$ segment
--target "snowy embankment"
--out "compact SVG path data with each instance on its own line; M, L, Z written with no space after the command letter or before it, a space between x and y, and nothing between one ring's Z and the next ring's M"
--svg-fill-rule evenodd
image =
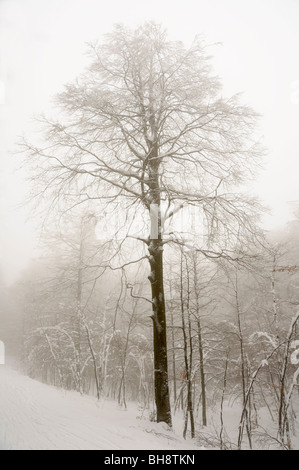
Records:
M199 449L193 442L185 441L174 433L167 430L163 424L152 423L145 419L135 405L130 405L128 410L120 409L114 402L106 401L97 402L94 398L79 395L74 392L67 392L42 384L4 366L0 366L0 450L147 450L192 450Z

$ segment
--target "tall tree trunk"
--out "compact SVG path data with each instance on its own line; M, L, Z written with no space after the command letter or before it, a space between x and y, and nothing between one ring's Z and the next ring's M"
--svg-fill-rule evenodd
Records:
M84 314L83 320L88 342L89 347L92 358L94 375L96 387L97 397L98 401L100 398L101 390L101 386L99 380L98 370L96 356L93 345L91 337L89 328Z
M152 240L149 248L150 256L151 273L150 277L152 293L153 313L152 317L153 321L154 356L155 399L157 411L157 422L165 422L171 427L171 413L169 396L168 375L167 345L166 324L166 317L163 278L163 255L162 246L159 240Z
M203 426L207 426L207 417L206 394L206 383L204 363L204 355L203 346L202 331L200 313L198 285L197 270L196 258L194 255L193 259L194 279L194 290L196 301L196 306L197 328L198 343L199 353L199 363L201 383L201 392L202 414L202 422Z
M191 434L191 438L195 438L195 424L194 420L193 401L192 377L193 369L193 349L192 330L190 310L190 293L191 295L190 286L190 276L189 271L188 260L185 255L187 274L187 302L188 324L189 348L189 367L188 376L189 374L188 383L188 406L190 418Z
M172 358L173 378L173 387L174 399L174 403L176 403L177 399L177 393L176 374L176 363L175 344L174 329L173 312L171 315L171 329L172 349Z
M187 258L185 256L187 275L187 303L186 307L188 315L188 330L186 329L185 318L184 297L183 274L183 248L181 254L181 262L180 285L181 313L182 323L182 327L184 346L184 356L186 377L187 387L187 402L185 422L183 434L183 437L186 438L188 423L188 414L190 417L191 437L194 438L195 436L195 427L193 409L192 384L192 358L193 354L192 337L191 325L190 316L190 307L189 303L190 291L190 286L188 266ZM189 358L188 355L188 339L189 341Z
M252 449L251 426L247 404L247 402L250 408L250 401L251 400L247 399L246 393L248 388L247 381L248 377L246 371L246 363L244 343L243 333L242 329L241 320L241 311L239 299L238 280L238 273L236 270L235 298L236 302L237 321L239 337L240 346L241 364L241 375L242 389L243 403L243 407L245 411L246 421L246 430L250 449ZM238 441L238 449L241 450L242 440L242 433L240 433Z
M120 386L119 391L118 401L121 406L123 404L125 408L127 408L126 399L126 377L127 359L131 329L135 314L136 306L136 302L134 307L133 312L130 316L129 321L124 348L122 351L121 358L121 362L122 374ZM121 394L123 398L121 401Z
M198 316L197 323L198 344L199 350L199 365L200 369L201 385L201 390L202 412L202 422L203 426L207 426L207 422L206 391L206 385L205 374L204 365L203 344L202 338L201 325L200 319Z
M275 332L277 339L279 340L278 318L278 304L276 296L276 283L275 274L277 267L277 263L276 254L274 254L273 259L273 266L271 274L271 284L272 302L273 316Z
M223 383L223 387L221 399L220 412L220 421L221 425L220 432L220 449L223 450L225 448L223 439L224 431L224 427L223 410L225 395L226 388L227 384L227 374L228 368L229 352L227 352L227 354L225 366Z
M78 391L83 395L83 389L81 367L81 344L82 338L81 340L82 317L82 287L83 265L83 249L84 249L83 245L82 232L81 234L80 246L79 253L79 265L78 269L77 290L77 315L76 319L77 327L77 337L75 342L76 356L76 367L77 383Z
M176 359L175 344L174 323L174 319L172 302L173 298L172 279L172 265L170 265L170 270L169 279L170 277L169 291L171 303L171 317L170 315L171 321L171 342L172 358L172 362L173 384L173 390L174 406L176 406L177 396L177 385L176 380L177 382L176 373Z
M157 413L157 422L165 422L171 427L172 423L169 393L168 376L167 337L166 313L164 289L163 260L162 218L161 213L161 194L159 172L159 159L157 142L149 142L149 146L150 150L148 159L150 180L149 183L151 204L150 209L151 229L149 248L149 259L151 270L149 278L152 292L153 324L154 358L155 398ZM153 114L150 119L153 136L155 134L155 124Z

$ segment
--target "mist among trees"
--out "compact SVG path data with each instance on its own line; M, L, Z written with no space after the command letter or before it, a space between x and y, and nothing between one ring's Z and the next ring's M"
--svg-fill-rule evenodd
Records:
M42 218L42 255L31 263L1 300L1 339L5 342L9 356L20 362L24 371L31 377L63 389L114 400L124 408L137 401L148 419L172 426L174 416L181 415L181 434L209 448L232 449L273 447L291 450L296 432L296 414L298 410L298 331L299 229L298 206L285 232L268 234L261 229L260 219L263 209L259 201L244 190L254 178L263 159L264 150L258 138L258 115L237 96L224 97L220 81L214 74L207 46L197 38L188 49L180 42L171 41L162 27L149 23L133 31L118 25L103 43L89 45L90 66L57 96L55 118L42 116L37 124L38 134L35 141L23 139L20 148L31 181L29 198L33 213ZM238 428L231 434L226 416L228 407L238 412Z

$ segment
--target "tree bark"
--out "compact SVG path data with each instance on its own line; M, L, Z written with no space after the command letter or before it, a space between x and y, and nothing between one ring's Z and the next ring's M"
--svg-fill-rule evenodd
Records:
M161 243L157 240L152 240L149 248L151 272L150 279L152 292L153 312L152 318L153 322L154 357L155 400L157 411L157 422L165 422L171 427L171 413L169 396L168 375L167 345L166 324L166 316L163 277L163 253Z
M196 302L196 307L197 329L198 342L199 356L199 363L201 383L201 391L202 413L202 422L203 426L207 426L207 417L206 394L206 380L205 376L204 355L203 347L202 330L200 314L198 283L196 258L193 257L194 281L194 290Z
M166 318L166 312L164 288L163 259L163 250L161 204L161 194L159 170L159 153L158 148L157 139L155 136L155 141L148 140L149 153L148 156L150 209L150 229L149 258L151 272L149 278L151 285L153 315L152 313L153 327L154 361L155 398L157 413L157 422L164 422L171 426L172 424L169 392L168 377L167 331ZM156 136L156 127L154 113L151 109L151 114L149 119L152 135Z
M176 403L177 399L177 393L176 374L176 363L175 344L174 329L173 312L171 315L171 329L172 349L172 359L173 379L173 387L174 399L174 403Z
M246 424L246 430L250 449L252 449L251 426L248 409L250 406L250 394L247 399L246 393L248 386L248 377L246 373L246 367L245 353L243 333L242 329L241 320L241 311L239 299L238 282L238 273L236 270L236 274L235 295L236 305L237 321L240 347L241 369L242 394L243 398L243 409L245 410ZM239 434L238 445L239 450L241 449L242 441L242 434ZM247 407L246 402L249 406Z
M187 387L187 401L185 423L184 427L183 436L186 440L187 429L188 425L188 413L190 416L191 438L195 438L195 427L193 409L192 384L192 358L193 354L192 335L190 317L190 308L189 304L190 288L189 274L187 258L185 257L186 262L187 280L187 302L188 324L188 334L189 338L187 338L187 332L184 315L185 316L183 284L183 249L181 252L181 262L180 285L181 312L182 326L183 337L184 347L184 354L185 368ZM188 339L189 341L189 359L188 356Z
M207 426L207 422L206 401L206 385L205 374L204 365L203 344L202 338L201 325L200 319L198 316L197 323L198 344L199 348L199 361L200 371L201 383L201 387L202 415L202 422L203 426Z

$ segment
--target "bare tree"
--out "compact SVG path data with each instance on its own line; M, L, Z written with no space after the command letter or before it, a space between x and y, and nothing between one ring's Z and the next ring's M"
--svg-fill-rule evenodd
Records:
M245 350L244 337L242 323L242 314L243 314L240 303L239 284L238 270L236 269L235 275L235 279L233 285L236 314L237 316L237 330L240 347L241 377L242 390L243 402L243 407L245 408L246 422L246 430L250 449L252 449L251 426L250 417L249 412L245 405L246 401L246 393L248 386L248 380L246 364L246 354ZM250 395L248 401L250 405ZM238 444L241 445L241 442Z
M198 258L199 258L197 253L192 253L193 273L193 291L194 295L193 310L193 316L195 321L197 333L199 358L199 366L201 390L202 420L202 425L207 427L207 410L206 387L206 379L204 353L204 340L202 320L202 313L206 308L212 304L216 297L215 292L207 289L212 282L215 275L207 272L207 270L202 270L204 273L204 281L200 282L198 274L199 269L202 269Z
M191 438L195 438L195 428L193 406L192 380L193 370L193 343L191 323L190 300L190 275L189 271L188 260L182 249L181 250L180 273L180 296L181 318L182 324L183 346L184 355L185 377L187 388L187 394L186 407L185 422L183 434L183 437L186 438L188 423L188 415L190 418ZM183 286L184 276L187 283L186 288L186 295L184 295L184 284ZM184 275L183 264L185 264L185 275ZM187 318L185 320L185 314Z
M261 151L255 142L256 114L249 108L240 104L238 97L227 99L222 98L219 80L212 74L205 48L198 39L187 50L182 43L169 41L162 28L154 24L147 24L132 32L118 25L113 33L108 35L104 44L91 46L92 64L83 76L74 83L67 85L57 100L62 121L43 119L46 129L46 145L24 144L34 171L34 179L39 195L48 197L52 204L57 203L60 210L69 210L83 203L97 204L99 212L107 204L117 204L125 214L126 238L133 218L146 221L151 236L135 236L144 243L150 265L150 275L154 346L155 398L157 409L157 420L171 424L168 376L165 300L163 278L163 250L166 243L172 242L187 243L185 236L175 234L165 235L166 225L174 216L183 212L187 206L196 208L198 218L195 224L195 233L189 239L204 255L212 258L224 256L239 260L247 254L244 247L235 252L241 229L255 235L256 202L229 191L231 185L248 182ZM198 234L199 223L209 234L209 245ZM111 263L106 263L105 268L111 267ZM111 227L110 238L114 235Z

